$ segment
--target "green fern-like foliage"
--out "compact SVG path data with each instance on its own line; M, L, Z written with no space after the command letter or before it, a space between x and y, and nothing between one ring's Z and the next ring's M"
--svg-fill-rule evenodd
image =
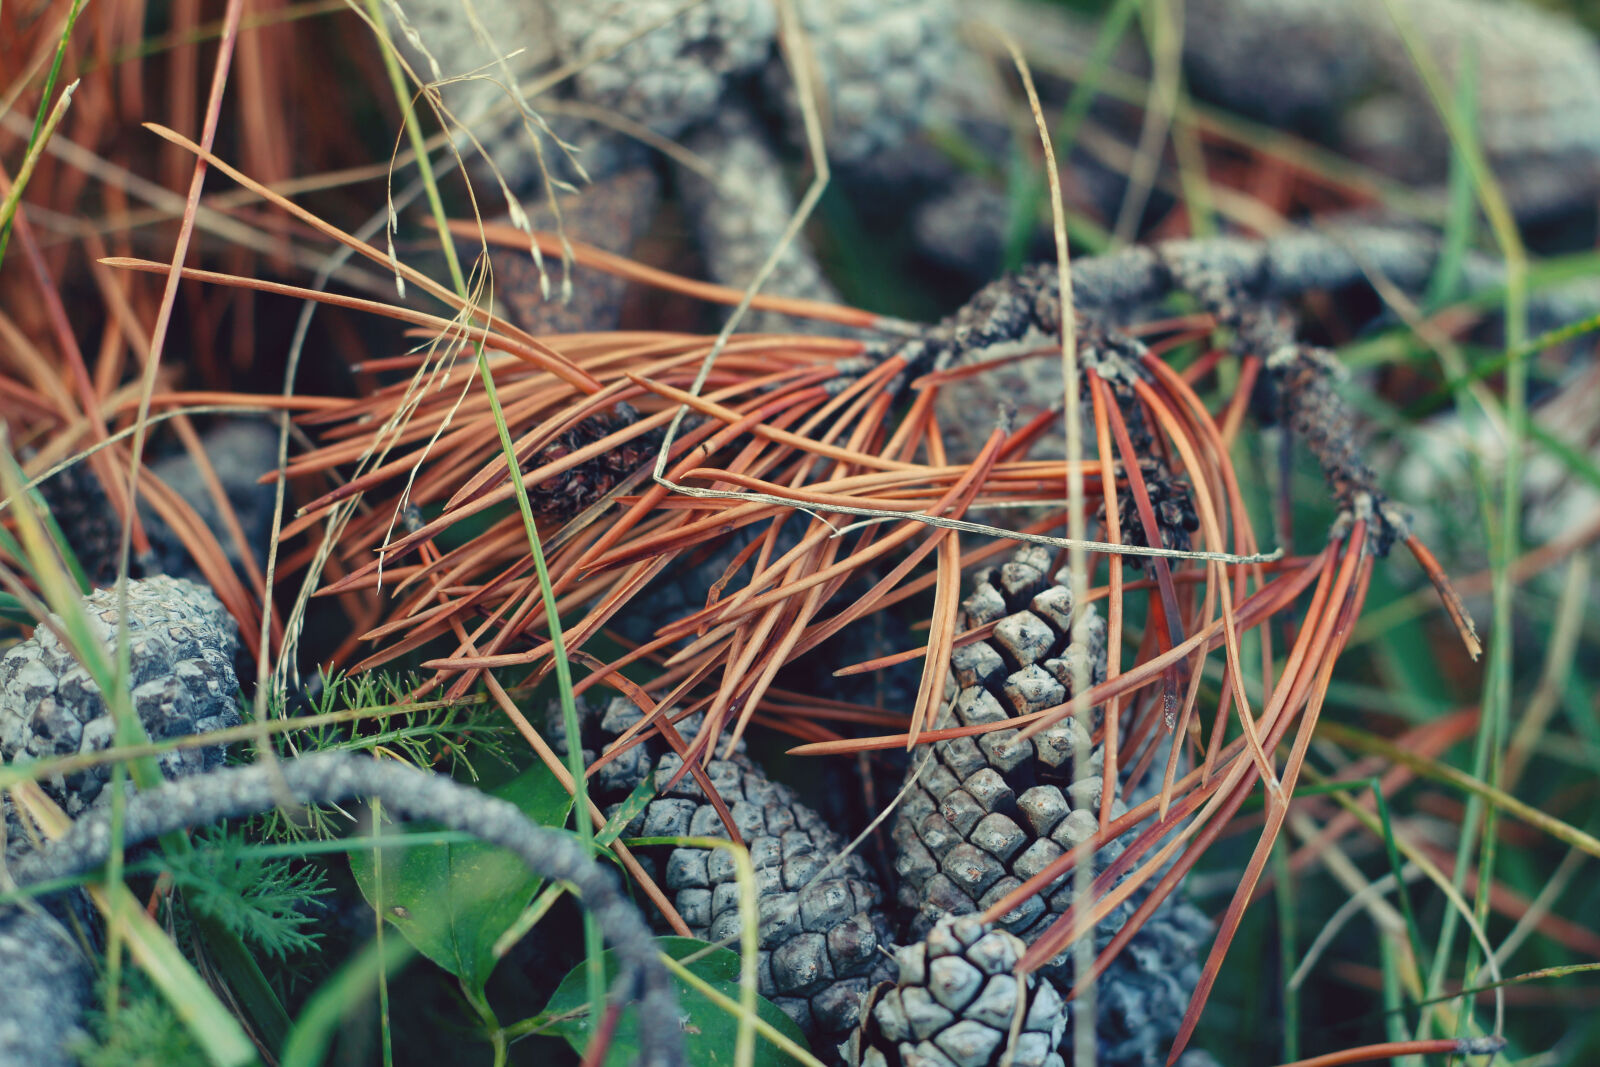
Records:
M322 680L314 695L293 711L275 699L269 703L270 717L315 717L315 724L279 735L276 742L281 755L292 756L314 751L383 751L386 755L469 780L478 780L477 761L487 758L511 765L505 742L508 726L499 714L479 714L485 701L481 695L450 702L412 699L422 680L410 673L371 672L358 675L337 675ZM342 835L349 821L339 810L316 807L292 813L270 812L251 820L251 832L265 841L329 840Z
M209 1060L165 999L137 969L123 970L128 982L120 992L118 1009L113 1017L104 1007L104 989L101 990L100 1006L87 1013L85 1020L88 1036L73 1049L82 1067L209 1067Z
M304 910L309 902L332 891L319 868L295 865L291 860L265 857L240 833L223 829L197 835L196 847L187 854L168 857L164 863L165 872L184 893L191 907L215 920L264 953L282 960L293 954L316 950L321 933L309 927L316 921Z

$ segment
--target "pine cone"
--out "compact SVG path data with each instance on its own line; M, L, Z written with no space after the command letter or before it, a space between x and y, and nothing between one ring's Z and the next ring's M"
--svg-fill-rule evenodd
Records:
M604 56L582 66L572 78L576 93L583 100L613 110L665 136L675 137L690 125L714 115L728 80L755 71L769 60L778 30L776 10L771 3L752 3L747 0L711 0L675 14L677 6L667 0L630 0L596 5L553 2L548 5L554 39L566 58Z
M1184 68L1197 96L1247 116L1335 136L1339 149L1409 181L1443 181L1451 156L1450 143L1395 20L1380 5L1319 3L1315 0L1197 0L1185 11ZM1600 160L1600 57L1589 34L1563 14L1526 3L1507 4L1478 0L1409 0L1402 7L1422 46L1452 84L1468 69L1478 87L1475 118L1480 144L1499 178L1515 182L1524 174L1560 170L1592 177ZM1295 55L1294 63L1271 62L1268 54Z
M1097 1062L1108 1067L1162 1067L1199 979L1201 951L1213 932L1211 921L1191 903L1175 893L1164 901L1096 981ZM1204 1050L1190 1049L1179 1060L1180 1067L1215 1067L1215 1061ZM1134 897L1134 904L1143 899L1143 893Z
M1161 547L1184 551L1192 549L1191 535L1199 529L1200 523L1186 484L1174 475L1144 407L1127 376L1111 375L1107 381L1113 400L1124 419L1133 453L1139 457L1138 465L1160 537ZM1149 546L1149 540L1133 492L1129 489L1118 493L1119 521L1124 541L1130 545ZM1116 350L1126 343L1124 339L1097 330L1096 346ZM1147 560L1139 556L1124 557L1127 565L1142 568ZM1102 502L1099 515L1103 518L1106 504Z
M233 658L238 646L237 625L209 589L183 579L159 576L128 582L132 703L146 731L155 741L209 732L240 723ZM116 726L93 679L51 627L41 624L31 638L12 647L0 660L0 758L15 763L101 750L112 746ZM74 818L94 803L110 777L109 766L97 766L67 776L53 775L41 781L42 788ZM219 767L223 756L220 746L169 751L157 758L164 774L170 778ZM87 597L88 617L98 638L112 649L119 617L115 589L101 589Z
M129 581L128 624L131 637L131 682L134 706L147 732L156 740L207 732L239 723L233 657L238 645L237 626L210 589L182 579L163 576ZM0 1040L0 1064L65 1065L77 1062L70 1046L83 1035L80 1020L89 997L94 965L63 924L69 911L84 930L97 931L97 921L81 892L50 900L45 906L0 906ZM48 625L40 625L31 638L12 647L0 661L0 757L12 764L110 747L116 727L94 681ZM73 774L42 779L41 786L69 815L77 816L93 805L111 775L107 767L99 767ZM222 746L169 752L158 758L164 775L173 778L215 768L222 762ZM99 589L87 598L88 617L97 636L111 648L119 618L115 590ZM5 859L15 860L30 850L30 840L8 798L0 794L6 826Z
M741 289L753 279L782 239L796 202L784 172L784 161L751 109L730 100L713 119L700 125L685 141L688 147L712 166L720 179L716 184L699 177L686 177L679 192L712 278ZM786 247L766 284L765 292L828 302L839 302L842 298L807 245L795 241ZM801 323L783 313L750 311L740 322L742 332L817 332L819 323Z
M246 541L258 566L265 562L270 541L276 495L274 486L258 479L277 468L278 431L263 421L235 420L219 424L203 435L202 442L208 459L240 523ZM186 450L152 461L148 469L196 510L198 517L210 528L229 563L242 575L245 569L239 547L225 525L208 486L192 456ZM177 535L146 504L140 509L161 573L201 579L197 565Z
M94 971L90 960L81 950L77 941L60 922L38 907L0 906L0 986L6 993L0 1000L0 1064L34 1067L67 1067L78 1062L69 1047L84 1036L80 1018L90 995Z
M1015 730L940 741L928 746L929 760L901 807L895 828L901 905L920 910L912 929L924 932L941 915L980 912L1097 830L1103 758L1082 722L1068 718L1030 741L1012 745ZM996 722L1064 703L1072 693L1073 660L1082 660L1092 684L1104 678L1105 624L1092 609L1076 614L1063 575L1052 586L1045 577L1050 553L1031 545L999 569L979 573L975 591L963 602L961 628L997 623L991 638L956 648L936 728ZM1013 911L1002 925L1029 940L1069 906L1072 888L1058 885Z
M654 461L661 438L660 432L650 432L613 448L533 488L529 495L531 508L540 516L569 519L600 500L619 483ZM529 467L538 467L559 460L636 422L639 414L629 405L619 403L611 411L590 417L562 433L525 463Z
M961 97L989 87L985 66L960 38L962 9L950 0L807 0L796 5L796 15L807 33L818 78L816 89L824 118L830 159L846 164L869 162L874 155L901 150L928 126L950 125ZM784 103L786 127L792 142L801 147L803 123L796 98L794 75L786 63L776 59L764 69L767 97Z
M573 270L571 299L562 300L556 291L543 295L543 283L548 282L554 291L564 268L554 263L537 264L526 248L502 248L493 254L497 295L505 302L510 319L532 334L595 332L615 330L621 320L628 281L623 277L580 266ZM530 211L533 228L553 232L563 227L569 238L626 256L647 231L659 208L662 184L653 169L639 165L599 177L578 192L560 198L560 221L549 205Z
M67 544L92 584L105 585L115 581L120 547L121 525L97 474L88 463L80 463L67 468L37 485L40 497L60 528ZM133 575L141 574L141 560L130 560Z
M860 1004L868 991L893 973L887 956L878 950L890 944L880 891L859 854L842 855L845 842L785 786L771 781L741 750L730 759L713 759L705 767L711 782L727 805L754 863L759 899L760 989L824 1048L837 1044L858 1023ZM720 850L664 847L635 850L696 936L714 942L737 939L741 930L736 876L730 855ZM625 836L728 836L718 814L693 779L687 776L650 802L626 829ZM591 779L591 795L610 816L647 773L663 788L681 766L681 759L657 740L633 747L599 769ZM601 748L642 717L633 705L620 697L585 723L585 741ZM690 717L677 727L687 740L695 737L699 717ZM550 735L564 737L558 727Z
M1002 1063L1007 1035L1016 1009L1016 981L1011 972L1024 947L1019 939L972 916L941 918L923 942L895 950L900 971L898 984L875 987L863 1008L861 1025L839 1049L846 1067L888 1067L892 1064L932 1067L974 1067ZM1192 906L1185 904L1153 918L1097 983L1099 1063L1160 1067L1192 988L1196 940L1210 927ZM1010 1062L1017 1067L1033 1064L1061 1065L1070 1010L1049 979L1028 977L1024 990L1024 1025ZM1217 1067L1205 1051L1190 1050L1179 1059L1180 1067Z
M1098 830L1104 753L1078 719L1068 719L1037 736L1032 743L1010 746L1011 730L929 744L930 759L902 806L895 831L901 906L918 909L911 930L924 932L943 916L981 912ZM978 574L976 589L962 605L962 628L996 622L991 638L956 649L938 726L973 725L1022 715L1065 702L1072 693L1073 659L1082 659L1091 685L1105 679L1105 625L1092 610L1075 613L1064 573L1047 583L1048 551L1029 546L1002 567ZM1114 1067L1156 1067L1163 1061L1199 975L1198 951L1209 932L1209 921L1175 894L1161 905L1096 983L1098 1061ZM1068 909L1075 891L1067 874L1001 919L1000 926L1030 943ZM1096 927L1095 946L1102 949L1143 898L1137 894ZM1072 980L1070 958L1064 955L1042 969L1042 977L1065 988ZM1114 841L1098 850L1092 863L1100 871L1125 847ZM1118 816L1127 809L1119 795L1110 809Z
M1200 524L1188 488L1174 477L1163 461L1153 458L1141 459L1139 465L1146 492L1150 500L1162 547L1170 550L1187 551L1192 549L1191 535L1199 529ZM1119 520L1124 542L1132 546L1148 546L1148 539L1140 512L1131 490L1124 490L1118 494ZM1144 556L1130 555L1123 560L1127 566L1142 568L1148 562ZM1102 501L1099 516L1104 517L1105 505Z
M1013 972L1025 946L1017 937L970 916L940 918L922 942L897 949L898 984L879 986L868 999L861 1025L840 1050L847 1067L986 1067L1008 1062L1015 1067L1062 1067L1064 1060L1056 1050L1063 1040L1069 1008L1050 982L1029 975L1022 984L1023 1027L1016 1043L1008 1049L1008 1035L1018 1008L1018 980Z

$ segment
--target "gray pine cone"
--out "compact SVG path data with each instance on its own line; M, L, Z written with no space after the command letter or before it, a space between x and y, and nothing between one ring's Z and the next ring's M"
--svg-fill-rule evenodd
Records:
M246 541L258 565L264 563L269 545L276 496L273 484L261 484L260 477L277 468L278 431L262 421L236 420L217 425L202 437L205 452L240 523ZM228 561L240 575L245 573L239 547L228 531L197 464L187 452L179 452L151 462L149 469L196 510L198 516L214 533ZM198 568L175 533L146 505L141 510L162 573L199 578Z
M72 1043L84 1036L80 1017L89 998L93 967L76 940L59 921L36 905L0 907L0 986L6 993L0 1000L0 1067L64 1067L77 1061L67 1050Z
M749 108L730 101L718 116L699 127L688 140L688 146L713 166L720 179L714 184L699 176L687 176L680 185L681 195L712 277L741 289L752 282L773 250L778 247L795 208L795 198L783 169L783 159L770 144ZM803 241L789 244L764 288L765 293L837 303L841 297ZM752 332L817 331L818 324L802 324L778 312L747 312L739 329Z
M1113 1067L1162 1067L1199 978L1201 953L1214 931L1210 920L1190 902L1174 893L1162 904L1096 981L1096 1008L1097 1062ZM1179 1060L1181 1067L1215 1067L1215 1061L1204 1050L1190 1049Z
M665 136L676 136L693 125L716 117L738 79L759 74L766 78L769 97L786 105L785 121L799 144L800 117L793 104L793 77L779 56L780 19L772 0L709 0L661 24L676 6L666 0L631 0L605 6L550 3L551 21L559 48L569 59L621 48L602 60L585 65L573 78L578 97L613 109ZM851 162L904 142L934 117L938 104L970 88L983 71L958 39L958 6L949 0L801 0L796 11L810 38L818 88L829 123L829 155Z
M1103 757L1083 723L1069 718L1030 741L1014 744L1014 729L936 742L913 762L913 771L928 759L900 809L894 832L902 906L919 910L912 929L920 934L941 916L981 911L1097 830ZM1092 683L1104 678L1105 624L1093 610L1075 612L1063 575L1052 585L1045 574L1051 558L1045 549L1030 545L1001 567L979 574L974 592L962 603L962 629L996 622L993 637L955 649L936 727L992 723L1064 703L1071 694L1074 659L1082 661ZM1010 913L1003 926L1030 941L1070 904L1071 887L1057 886Z
M1104 754L1082 723L1070 718L1026 744L1007 746L1014 730L932 743L930 760L902 806L895 830L901 906L917 909L911 929L920 934L945 916L979 913L1098 830ZM956 649L938 726L973 725L1013 717L1065 702L1072 692L1073 659L1083 659L1091 685L1105 676L1105 627L1093 610L1075 613L1064 573L1048 581L1049 552L1029 546L1004 566L979 573L975 590L963 604L963 628L996 622L991 638ZM1161 905L1096 983L1096 1025L1099 1062L1117 1067L1156 1067L1163 1062L1199 975L1199 951L1211 931L1208 919L1175 894ZM1000 920L1002 927L1030 943L1067 910L1075 893L1068 874ZM1096 928L1096 948L1102 948L1143 898L1138 894ZM1044 980L1070 985L1071 961L1064 956L1042 970ZM1120 841L1100 848L1093 862L1101 870L1123 850ZM1114 814L1127 810L1120 795L1112 804Z
M877 987L868 1000L860 1027L839 1050L847 1067L986 1067L1008 1062L1015 1067L1061 1067L1064 1061L1058 1051L1069 1016L1067 1006L1050 982L1028 975L1021 987L1023 1023L1018 1040L1008 1049L1008 1035L1018 1009L1019 983L1013 971L1025 947L1019 939L972 916L948 916L937 921L923 941L897 949L898 983Z
M86 462L69 467L40 483L37 488L41 499L60 528L68 547L81 565L90 582L97 585L110 583L115 580L121 533L120 521L93 468ZM134 559L131 564L138 569L143 561Z
M797 5L796 13L809 36L830 158L846 164L868 160L875 154L901 148L924 128L939 122L950 123L960 95L974 93L986 80L985 66L960 38L960 6L950 0L808 0ZM765 70L768 96L787 105L787 128L794 143L801 144L802 121L795 96L793 73L779 60Z
M241 722L235 702L237 685L231 660L238 645L237 626L209 589L183 579L162 576L131 581L127 590L134 705L147 732L156 739L206 732ZM48 910L33 903L0 909L0 1067L63 1067L76 1061L69 1049L82 1034L80 1019L90 994L93 964L59 917L70 910L92 927L93 917L82 894L55 900ZM0 661L0 755L8 764L109 748L116 729L96 684L48 625L40 625L32 637L12 647ZM95 803L111 773L102 767L42 780L43 789L71 815L77 816ZM169 779L212 769L223 761L219 746L166 753L158 761ZM90 594L87 604L92 628L109 647L119 624L115 590L103 589ZM29 851L31 839L5 797L0 795L6 826L6 860L15 860Z
M1342 127L1346 148L1375 159L1403 178L1442 181L1450 156L1448 139L1391 14L1380 3L1325 4L1310 0L1196 0L1185 11L1184 65L1197 94L1249 116L1310 129ZM1497 173L1565 168L1586 175L1590 188L1600 159L1600 56L1591 37L1568 18L1530 3L1497 3L1486 0L1405 0L1397 8L1450 81L1457 79L1470 59L1478 94L1476 120L1482 145ZM1271 54L1296 56L1292 64L1264 59Z
M839 860L846 843L784 785L772 782L741 750L730 759L713 759L707 766L708 777L730 810L753 860L759 897L760 989L824 1048L838 1043L857 1024L862 999L874 985L890 977L888 925L881 907L881 893L862 858L854 852ZM741 930L736 876L731 856L720 850L663 847L636 850L697 938L736 942ZM728 837L719 816L692 778L687 777L651 801L627 827L624 835ZM660 740L638 745L598 770L591 780L592 795L609 816L648 773L663 789L682 763ZM634 705L619 697L585 723L585 742L601 748L642 717ZM678 725L686 739L694 737L698 722L691 718ZM586 750L585 762L593 762L593 750Z
M978 1067L1005 1062L1006 1041L1016 1008L1017 984L1012 971L1024 947L1019 939L971 915L940 919L923 942L896 949L899 983L876 986L864 1005L861 1025L839 1049L845 1067ZM1194 983L1196 940L1209 932L1209 924L1188 904L1154 917L1097 983L1097 1063L1157 1067L1162 1064ZM1070 1008L1047 978L1028 976L1024 989L1024 1024L1010 1064L1063 1066ZM1217 1067L1206 1051L1189 1050L1179 1060L1180 1067Z
M186 579L158 576L128 582L128 618L131 646L131 684L134 707L148 735L158 740L209 732L240 723L233 658L238 646L237 625L210 590ZM31 638L12 647L0 660L0 758L11 764L107 749L111 746L116 729L96 682L49 625L40 625ZM66 776L56 775L41 780L42 788L74 818L95 803L110 775L110 767L98 766ZM163 774L171 778L219 767L223 756L220 746L169 751L158 758ZM97 636L111 649L119 619L115 589L101 589L87 597L88 617Z
M763 0L709 0L671 17L683 5L663 0L630 0L592 5L550 1L547 5L557 46L567 59L611 53L601 60L585 64L573 77L578 97L613 110L665 136L675 137L690 125L715 115L727 79L756 71L769 60L778 29L776 8Z

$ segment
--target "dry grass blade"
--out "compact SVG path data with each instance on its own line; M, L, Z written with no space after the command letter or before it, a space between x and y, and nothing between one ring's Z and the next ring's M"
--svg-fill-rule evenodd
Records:
M1478 637L1475 624L1458 593L1430 550L1413 534L1405 538L1405 543L1434 586L1472 659L1477 660L1482 656L1482 644Z
M1248 698L1243 687L1243 673L1230 587L1218 564L1212 564L1212 585L1221 597L1228 670L1240 722L1269 793L1276 795L1281 792L1281 786L1262 746L1256 722L1250 712ZM1223 536L1206 478L1198 475L1203 469L1200 458L1177 423L1177 419L1144 382L1134 381L1134 388L1163 427L1191 473L1197 508L1207 540L1219 548L1223 543Z
M200 160L220 170L233 180L317 231L374 262L394 267L402 277L461 314L482 318L485 330L495 330L536 351L543 350L541 342L513 325L496 318L416 269L394 261L386 254L327 222L317 215L251 178L213 153L179 134L156 123L145 123L146 127L164 139L195 154ZM575 374L574 385L586 391L598 390L598 384L566 367L566 372Z
M1121 521L1110 428L1107 412L1110 401L1105 385L1095 373L1085 375L1088 387L1094 424L1096 449L1100 458L1107 538L1115 543L1122 540ZM1114 681L1121 672L1124 607L1123 559L1114 554L1108 561L1108 610L1106 664L1107 682ZM1112 806L1120 771L1121 700L1114 697L1104 705L1104 759L1100 823L1105 824L1112 820ZM1163 818L1170 803L1170 778L1162 793L1161 814Z
M998 282L941 322L922 326L858 308L760 291L830 180L814 77L841 80L839 40L812 59L813 12L781 0L759 62L720 84L715 108L743 107L787 67L790 96L761 103L760 135L781 152L804 136L813 173L778 246L745 289L693 279L684 237L703 228L673 166L733 185L640 118L605 113L580 77L551 100L537 96L641 35L593 51L552 43L527 84L469 3L466 16L493 66L426 82L398 55L389 61L412 147L383 166L316 149L363 142L348 107L291 126L310 98L291 71L328 55L246 27L238 0L210 25L192 0L159 10L137 1L90 8L68 57L84 75L71 113L0 187L0 229L15 204L14 286L0 302L0 400L30 488L97 483L132 552L181 544L233 616L258 664L258 726L225 734L230 742L337 724L372 732L399 729L383 716L273 719L291 674L312 661L361 672L421 665L415 708L496 706L534 759L578 797L647 752L676 754L677 770L652 782L705 794L734 844L742 838L711 761L776 737L795 755L847 757L863 788L843 809L867 841L893 809L881 783L919 745L1009 732L1026 741L1072 717L1102 754L1093 835L984 906L984 918L1041 933L1020 916L1047 897L1055 919L1022 960L1027 969L1072 958L1074 1059L1086 1063L1107 985L1161 930L1182 887L1227 904L1188 1011L1164 1010L1178 1055L1246 998L1283 1010L1283 1049L1261 1036L1238 1058L1300 1067L1497 1053L1495 1041L1399 1040L1480 1030L1478 957L1425 949L1409 907L1428 883L1389 906L1376 897L1421 871L1474 932L1510 929L1489 963L1530 947L1591 954L1600 934L1557 908L1596 841L1579 819L1591 729L1573 710L1586 685L1580 559L1549 634L1544 675L1513 738L1503 724L1534 621L1510 610L1510 588L1600 537L1600 515L1587 515L1518 560L1512 469L1488 572L1451 586L1453 535L1424 546L1360 460L1348 410L1306 427L1336 402L1334 354L1302 339L1350 345L1377 374L1371 402L1436 384L1401 355L1418 340L1440 352L1450 381L1521 442L1564 427L1521 409L1529 366L1563 374L1562 350L1520 344L1474 371L1451 330L1493 331L1476 310L1419 311L1405 294L1439 257L1433 309L1473 253L1470 199L1441 243L1390 226L1359 230L1348 255L1386 261L1371 283L1410 328L1375 337L1375 306L1321 216L1357 205L1423 211L1420 197L1291 139L1209 112L1187 100L1179 0L1118 0L1089 73L1072 55L1036 57L1074 84L1058 138L1017 43L1001 78L1017 118L1023 94L1041 136L1009 157L987 151L1004 115L954 123L985 150L959 178L974 188L1031 153L1038 179L1014 207L1007 257L1037 254L1047 188L1058 257ZM564 185L543 157L574 120L645 142L639 174L683 201L645 226L639 261L568 239L557 202L551 233L532 232L513 178L495 174L513 222L449 221L431 176L429 229L455 285L409 265L398 167L463 167L476 138L449 110L462 81L504 80L546 193ZM1075 622L1107 623L1103 683L1052 644L1059 703L1007 721L956 727L941 707L967 646L986 640L1024 658L962 602L964 581L1018 547L1071 592ZM882 270L957 202L932 181L901 205L915 223L874 249L879 219L827 211L821 260L863 305L933 310L961 280L944 262L898 304ZM199 419L242 405L281 426L272 550L262 567L198 433ZM1404 540L1474 660L1483 649L1465 604L1494 586L1499 644L1483 710L1458 711L1466 656L1413 624L1424 589L1354 628L1389 541ZM625 298L607 309L635 328L563 333L499 319L489 248L533 261L527 304L550 296L545 257ZM1333 930L1297 962L1296 918L1323 903L1316 864L1380 921L1385 970L1320 956ZM554 684L565 700L621 695L644 716L586 766L528 707ZM1272 513L1279 544L1311 516L1298 497L1310 465L1267 462L1274 421L1321 465L1341 517L1312 555L1263 554L1255 522ZM1332 967L1387 1001L1354 1048L1305 1060L1329 1035L1295 1006ZM0 88L0 137L17 160L30 116L4 112L35 89L54 41L0 44L17 65ZM278 313L305 305L279 397L229 392L246 372L277 371ZM614 845L621 868L675 932L691 932L649 859ZM39 590L6 550L22 494L0 502L5 607L39 607ZM390 49L395 21L423 54L437 45L389 0L346 6ZM1136 16L1150 35L1154 74L1146 83L1116 72L1115 40ZM369 229L345 224L362 180L389 178L393 204ZM212 507L140 456L187 452ZM1514 244L1507 332L1521 331L1530 277ZM613 1001L584 1057L598 1063L627 1029ZM792 332L736 333L751 311L791 316ZM1558 843L1565 858L1537 892L1518 882ZM1574 442L1567 473L1595 483L1590 436ZM1096 168L1062 188L1057 141ZM1251 906L1271 889L1281 925L1264 940ZM1205 239L1212 215L1272 236ZM55 22L1 9L0 26L55 33ZM38 766L68 774L115 758L88 752ZM1252 943L1282 946L1263 972L1239 963ZM1435 839L1454 822L1474 844L1452 857ZM995 393L1026 410L989 433ZM1461 742L1476 732L1483 766L1457 770ZM201 178L220 170L239 187L200 199ZM332 9L295 0L260 24ZM880 874L913 850L878 840ZM336 636L294 655L306 623ZM565 158L578 179L610 149ZM239 132L220 159L213 137L234 116ZM186 738L127 750L152 755L200 744ZM1143 238L1155 243L1102 256L1080 252ZM300 349L339 356L300 374ZM157 138L118 135L146 117ZM425 142L416 111L445 127ZM1381 820L1390 875L1372 847ZM670 133L705 135L704 115ZM1161 173L1170 140L1181 173Z

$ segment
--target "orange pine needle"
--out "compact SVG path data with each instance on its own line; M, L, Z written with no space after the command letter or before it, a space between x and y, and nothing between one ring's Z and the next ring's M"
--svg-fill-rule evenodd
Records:
M1402 1057L1427 1055L1468 1056L1494 1055L1505 1047L1505 1039L1495 1036L1476 1038L1447 1038L1388 1042L1352 1048L1296 1061L1282 1067L1341 1067L1345 1065L1380 1060L1396 1060Z

